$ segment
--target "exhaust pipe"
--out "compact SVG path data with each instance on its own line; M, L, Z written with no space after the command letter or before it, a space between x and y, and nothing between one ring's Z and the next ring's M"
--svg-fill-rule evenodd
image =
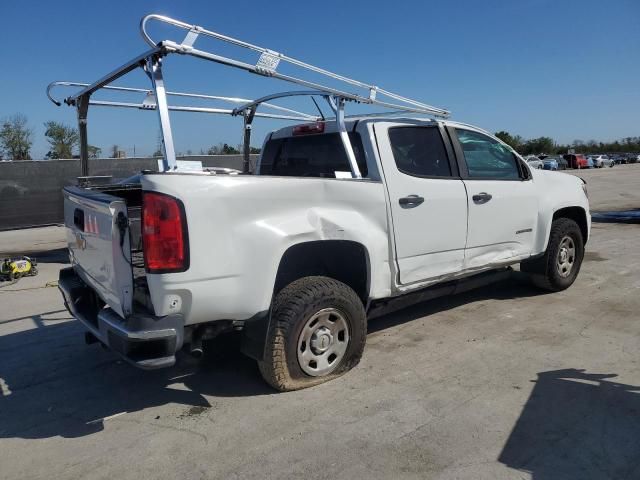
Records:
M189 353L195 358L202 358L203 354L202 338L201 336L197 336L193 338L191 343L189 347Z
M197 328L192 331L190 335L190 340L187 336L183 349L195 358L203 358L203 340L211 340L215 338L220 334L224 332L231 331L234 327L233 322L228 321L226 322L218 322L214 325L208 325Z

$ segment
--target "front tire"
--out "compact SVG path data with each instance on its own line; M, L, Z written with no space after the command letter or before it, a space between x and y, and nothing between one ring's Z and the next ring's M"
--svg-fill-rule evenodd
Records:
M584 255L584 242L580 228L574 220L567 218L557 218L552 224L547 249L542 257L521 263L521 271L528 273L534 285L545 290L556 292L564 290L573 284L579 272Z
M361 359L365 344L367 327L364 306L357 294L346 284L327 277L313 276L294 281L277 294L273 303L271 319L267 336L264 360L258 362L260 371L266 382L279 391L288 391L302 389L322 383L342 375L357 365Z

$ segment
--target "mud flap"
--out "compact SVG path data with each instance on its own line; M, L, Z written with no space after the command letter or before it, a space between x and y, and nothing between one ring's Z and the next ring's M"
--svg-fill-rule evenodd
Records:
M264 357L266 341L269 329L271 315L269 310L257 314L245 322L244 326L241 346L241 350L245 355L258 361L262 361Z

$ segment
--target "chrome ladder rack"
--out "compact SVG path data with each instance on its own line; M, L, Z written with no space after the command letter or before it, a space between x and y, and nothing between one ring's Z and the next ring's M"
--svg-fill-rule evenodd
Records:
M313 99L320 114L308 114L270 103L271 101L293 96L320 97L327 102L334 114L330 119L335 121L350 163L352 178L362 178L345 126L345 102L352 102L376 106L387 109L379 114L395 114L405 112L444 118L448 117L451 112L391 92L374 85L358 81L301 61L278 52L261 47L194 25L157 14L149 14L140 21L140 32L151 48L91 84L74 82L52 82L47 88L47 97L58 106L63 103L52 96L53 87L73 87L81 90L63 99L64 103L77 109L80 140L82 176L88 176L87 117L89 105L158 110L163 148L163 171L177 170L176 156L168 111L181 111L242 116L244 121L244 170L248 173L251 127L254 117L300 121L317 121L326 119ZM253 100L231 97L167 91L162 72L162 58L174 54L187 55L303 86L310 89L289 91L269 95ZM208 37L260 54L255 64L248 63L194 47L200 36ZM357 92L350 92L276 71L281 64L289 64L308 73L313 73L355 88ZM163 23L188 31L180 43L172 40L154 41L146 28L151 21ZM151 82L151 89L114 86L110 84L136 68L143 68ZM168 104L168 97L178 97L232 103L236 108L219 108L173 105ZM114 93L144 93L144 100L138 103L90 99L97 90L104 90ZM257 111L260 106L268 108L271 112Z

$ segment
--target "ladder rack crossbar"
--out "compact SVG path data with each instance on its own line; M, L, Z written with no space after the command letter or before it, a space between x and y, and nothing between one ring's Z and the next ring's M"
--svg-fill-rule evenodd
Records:
M290 114L290 115L281 116L270 114L269 115L260 113L255 115L259 117L289 120L313 121L317 120L319 116L309 114L263 101L265 102L259 102L262 106ZM244 98L185 92L167 91L165 95L169 96L207 100L212 100L238 104L246 104L254 101ZM116 106L131 107L136 104L142 109L155 109L155 102L145 102L139 103L96 100L90 99L89 105L108 106ZM235 112L239 109L212 109L204 107L178 106L170 106L170 110L199 112L208 113L227 113L235 115L241 114L241 111ZM154 93L152 89L148 89L136 87L128 87L107 85L100 89L122 93L143 93L147 98L152 97ZM47 95L51 101L58 105L61 103L52 96L52 90L56 87L81 87L85 88L90 85L86 83L63 81L57 81L49 84L47 88Z
M387 106L376 100L377 95L383 95L400 102L399 108L411 106L421 113L444 117L450 114L448 110L432 106L389 91L370 84L338 74L275 51L206 29L198 25L190 24L164 16L151 13L143 18L140 25L140 30L143 37L148 44L153 47L159 46L178 53L197 57L240 68L255 73L276 78L316 89L323 90L328 93L364 103L376 104L382 106ZM198 35L202 35L262 54L256 65L229 58L207 51L193 48ZM352 93L326 86L296 77L282 74L276 71L279 62L284 62L338 81L367 90L367 96ZM151 20L171 25L187 31L187 36L183 42L179 43L171 40L155 41L148 32L148 25ZM265 66L263 58L270 60L272 64Z
M168 105L167 108L171 111L200 113L219 114L234 116L234 110L230 109L185 106L177 105ZM146 105L142 103L108 101L96 100L90 100L89 105L108 107L112 107L131 108L143 110L156 110L158 106L152 105ZM320 117L299 116L279 114L273 114L261 112L256 112L255 117L281 120L304 121L317 121Z

